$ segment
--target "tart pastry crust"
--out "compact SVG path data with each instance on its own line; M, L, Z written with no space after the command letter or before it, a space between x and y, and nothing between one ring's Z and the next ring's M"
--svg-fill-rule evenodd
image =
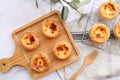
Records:
M68 58L71 54L71 48L70 44L64 41L61 41L57 43L56 44L53 50L55 55L56 55L56 57L60 59L64 59Z
M120 39L120 22L119 22L115 25L114 30L114 34L116 38Z
M44 21L43 20L42 28L44 35L50 38L53 38L59 35L59 30L60 26L59 25L55 19L50 18L48 19Z
M109 28L105 25L100 23L101 24L96 24L91 27L89 35L91 40L98 43L102 43L108 40L110 36L110 32Z
M107 20L110 20L116 17L117 16L119 11L118 6L116 2L109 1L104 3L100 6L99 11L99 12L101 16L102 17Z
M37 36L36 37L35 33L31 32L26 32L28 33L24 33L21 38L20 41L23 47L28 50L32 50L38 47L39 45L39 40Z
M36 54L32 57L31 61L31 65L32 69L38 72L42 72L46 70L50 67L51 64L50 61L46 55L40 54Z

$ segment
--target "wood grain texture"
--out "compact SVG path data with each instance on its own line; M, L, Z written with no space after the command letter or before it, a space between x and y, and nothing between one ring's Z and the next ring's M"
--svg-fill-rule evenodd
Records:
M69 31L66 26L65 22L61 19L60 13L58 11L54 11L50 13L49 13L42 17L37 19L30 23L14 31L13 30L12 36L16 46L16 48L15 52L13 56L9 58L3 59L0 60L0 72L6 72L12 67L15 65L18 65L23 66L29 71L30 75L34 78L40 78L52 72L61 68L78 60L79 60L80 56L79 50L78 50L72 37ZM47 55L50 59L51 63L51 67L47 70L41 73L39 73L35 71L32 69L31 68L30 63L31 57L35 54L40 54L38 53L43 53ZM55 18L60 26L60 35L55 38L51 38L51 39L46 37L42 32L41 26L42 22L46 19L48 19L49 18ZM34 50L30 51L26 50L21 46L20 39L23 34L27 32L33 32L39 37L40 43L38 48ZM53 48L57 42L61 41L63 40L71 44L72 50L72 55L68 58L64 60L61 60L56 57L53 53Z

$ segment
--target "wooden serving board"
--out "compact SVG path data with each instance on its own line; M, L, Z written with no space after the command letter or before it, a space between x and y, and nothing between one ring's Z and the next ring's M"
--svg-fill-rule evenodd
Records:
M13 56L9 58L5 58L0 60L0 72L6 72L12 67L16 65L19 65L25 67L29 72L32 77L38 79L36 78L40 78L46 75L63 67L76 61L80 58L80 54L78 49L77 48L71 35L64 22L61 18L60 13L57 11L51 11L53 12L49 13L46 15L42 17L37 19L30 23L14 31L13 30L12 36L16 46L16 49ZM49 69L43 72L39 73L35 71L31 68L30 63L31 58L34 54L38 54L39 53L43 53L47 55L48 55L49 58L51 62L51 65ZM45 36L44 35L41 28L41 25L44 20L48 18L55 18L60 26L60 35L55 38L48 38ZM39 47L37 49L30 51L26 50L21 46L20 39L23 34L27 32L33 32L39 37L40 41ZM53 53L53 48L57 42L62 41L62 40L66 41L70 43L72 47L72 55L68 58L64 60L61 60L56 57Z

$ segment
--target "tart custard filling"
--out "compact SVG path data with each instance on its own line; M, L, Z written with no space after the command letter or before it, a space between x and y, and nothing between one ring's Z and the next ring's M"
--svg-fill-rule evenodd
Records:
M26 32L28 33L24 33L20 40L23 47L29 50L31 50L37 48L39 44L39 40L37 36L36 37L35 33L31 32Z
M59 25L56 20L52 19L47 19L49 20L45 20L43 23L43 27L42 25L43 32L46 36L51 37L56 37L59 33L59 27L60 29Z
M115 7L110 3L106 4L104 6L104 14L107 15L114 15L116 11Z
M61 41L57 43L54 48L54 54L60 59L64 59L70 56L71 52L71 49L70 44L64 41Z
M41 72L45 70L49 67L50 63L47 57L40 54L38 55L34 55L31 60L31 64L32 68L36 71Z
M101 5L99 11L100 9L100 13L102 17L109 20L115 18L117 15L119 11L117 10L119 10L117 4L117 3L111 1L107 1L109 2L106 2Z
M120 39L120 22L118 22L115 27L114 29L114 33L116 37Z
M93 32L94 38L99 39L99 40L102 39L106 39L107 35L107 34L106 30L102 27L97 27Z
M109 37L110 36L110 32L109 28L106 28L108 27L103 24L95 24L91 29L90 31L90 35L89 33L91 40L92 40L96 42L102 42L106 41Z

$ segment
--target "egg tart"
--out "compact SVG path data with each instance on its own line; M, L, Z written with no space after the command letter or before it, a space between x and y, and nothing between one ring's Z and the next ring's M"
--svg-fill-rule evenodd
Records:
M46 70L50 67L51 64L50 61L46 55L40 54L35 54L31 59L31 65L32 69L36 71L37 72L42 72Z
M60 59L64 59L68 58L71 54L71 47L69 43L64 41L61 41L57 43L56 44L53 50L55 55L56 55L56 57Z
M25 49L30 50L36 49L39 45L39 39L36 35L35 33L31 32L26 32L28 33L24 33L21 38L20 41L22 45Z
M91 27L89 35L91 40L98 43L102 43L108 40L110 36L110 30L106 25L99 23L101 24L96 24Z
M60 29L59 30L60 26L56 20L51 18L49 19L48 19L44 21L43 20L42 27L42 28L44 35L50 38L53 38L59 35L60 31L59 33Z
M109 1L104 3L99 7L99 12L101 16L102 17L107 20L110 20L116 17L117 16L119 11L118 6L116 2Z
M115 25L114 30L114 34L116 38L120 39L120 22L119 22Z

